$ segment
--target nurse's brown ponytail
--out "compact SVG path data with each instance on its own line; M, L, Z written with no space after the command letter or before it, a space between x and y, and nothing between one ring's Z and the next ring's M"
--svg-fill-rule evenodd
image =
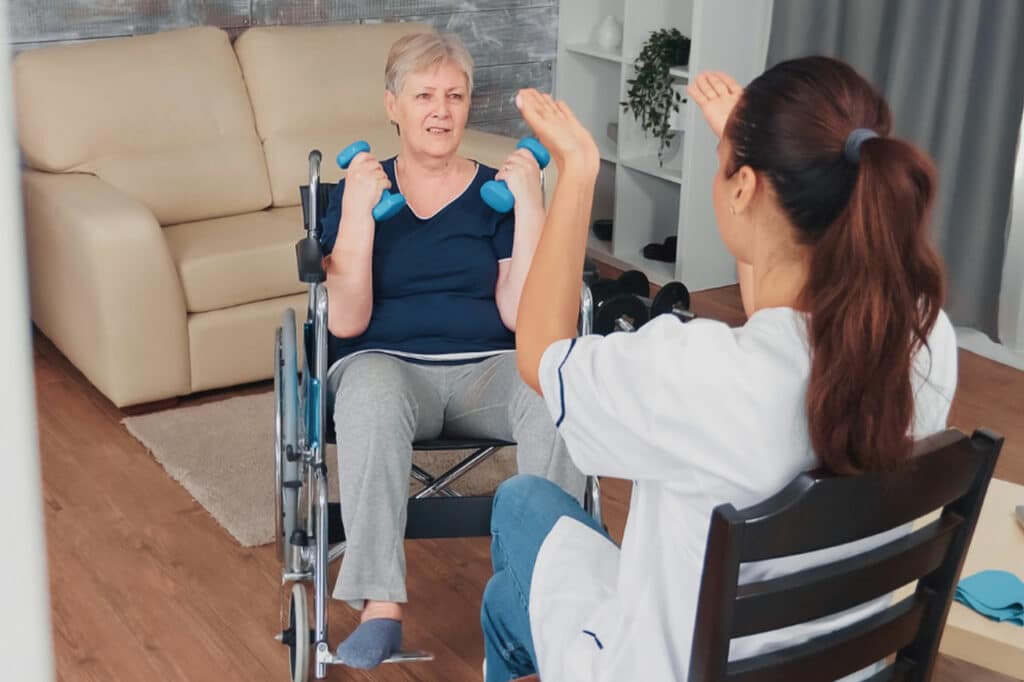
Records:
M925 346L945 295L941 261L928 240L927 225L936 182L933 165L925 155L907 142L888 138L891 116L884 99L855 71L844 63L821 56L782 62L754 81L744 93L724 133L733 144L732 172L745 164L767 176L781 204L811 252L809 276L800 306L811 314L808 328L812 359L806 405L812 446L825 465L839 474L896 468L911 452L910 428L915 407L910 378L913 354Z

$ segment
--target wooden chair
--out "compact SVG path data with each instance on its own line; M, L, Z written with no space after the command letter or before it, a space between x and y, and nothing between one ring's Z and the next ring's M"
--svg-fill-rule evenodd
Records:
M911 466L897 473L840 477L817 472L800 475L778 495L740 512L727 503L714 509L710 525L689 670L689 682L729 681L745 682L834 680L888 658L886 667L871 678L871 682L929 680L955 586L1004 439L983 429L970 436L951 428L918 443ZM806 622L834 614L889 593L916 580L916 590L911 596L860 622L794 646L740 660L728 661L730 640ZM903 525L941 509L940 518L899 539L853 557L757 583L738 584L739 564L800 554L865 538Z

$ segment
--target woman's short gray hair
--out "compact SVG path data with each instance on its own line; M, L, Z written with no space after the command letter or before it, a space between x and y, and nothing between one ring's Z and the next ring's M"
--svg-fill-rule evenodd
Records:
M404 36L396 41L391 47L388 57L385 74L385 88L395 95L399 94L409 74L419 72L451 62L465 73L467 84L467 94L471 94L473 85L473 60L460 38L454 34L425 31Z

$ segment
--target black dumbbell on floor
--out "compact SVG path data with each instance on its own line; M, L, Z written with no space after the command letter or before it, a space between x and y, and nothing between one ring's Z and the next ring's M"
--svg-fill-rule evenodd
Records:
M604 335L617 331L634 331L648 321L649 315L647 307L640 298L635 295L627 293L617 293L606 299L595 299L594 332L598 334Z
M594 310L593 327L594 333L603 335L616 331L634 331L649 320L648 307L640 297L649 294L649 283L645 275L638 271L626 271L616 280L603 279L590 284Z
M629 271L623 274L632 285L634 291L648 308L649 312L649 319L668 313L672 314L682 321L687 322L697 317L690 309L690 295L686 286L681 282L673 281L663 285L653 299L648 297L649 283L645 275L638 271Z
M690 294L685 285L680 282L672 281L663 286L651 302L650 307L650 317L653 318L663 314L669 313L674 315L683 322L687 322L697 317L690 309Z

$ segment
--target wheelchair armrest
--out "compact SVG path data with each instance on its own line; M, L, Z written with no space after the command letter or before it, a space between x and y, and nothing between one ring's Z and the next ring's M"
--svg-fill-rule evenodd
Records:
M320 182L317 189L316 205L316 220L319 221L326 215L330 199L330 195L336 187L337 183L332 183ZM309 228L310 224L309 208L310 190L308 185L303 185L299 187L300 195L300 202L303 213L303 225Z
M295 247L299 280L306 283L315 283L324 282L326 278L322 261L323 257L319 243L313 237L307 237L298 241Z

